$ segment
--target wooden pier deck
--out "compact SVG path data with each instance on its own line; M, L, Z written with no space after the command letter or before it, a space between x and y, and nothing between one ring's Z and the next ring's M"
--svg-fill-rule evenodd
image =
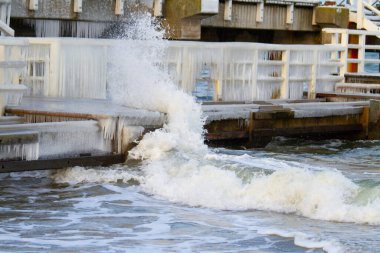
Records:
M54 135L57 141L65 141L55 136L68 127L72 126L70 133L75 132L76 126L81 127L79 133L88 131L95 140L89 143L96 145L97 141L106 137L100 123L105 120L116 120L114 134L110 134L108 142L103 147L102 152L92 152L90 147L72 154L63 153L55 156L45 151L49 155L28 161L19 156L8 159L0 158L0 172L58 168L78 165L83 166L106 165L122 162L125 158L128 150L120 148L120 141L116 136L121 135L124 127L141 128L140 134L147 131L162 127L166 119L165 113L143 110L112 104L104 100L47 98L24 98L20 106L8 106L5 111L7 116L0 119L0 145L14 145L32 143L39 143L44 146L53 144L40 136L46 135ZM276 100L233 103L203 103L202 108L206 120L205 127L207 131L206 142L215 145L228 145L235 144L242 145L248 148L266 146L275 136L315 138L341 138L358 139L379 138L380 126L380 105L379 101L339 102L326 102L323 98L313 100ZM39 147L44 151L50 147ZM122 119L125 126L119 124ZM53 145L62 145L58 142Z

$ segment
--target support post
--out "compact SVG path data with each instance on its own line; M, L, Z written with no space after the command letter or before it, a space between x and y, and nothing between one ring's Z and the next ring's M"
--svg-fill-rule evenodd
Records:
M157 17L162 17L163 15L163 1L165 0L154 0L154 16Z
M313 7L312 23L312 25L317 25L316 18L316 7Z
M356 21L357 25L357 29L362 29L363 27L364 11L364 7L363 0L357 0L357 13L356 15L357 19Z
M10 3L7 7L7 17L6 24L9 25L10 24L11 10L11 5Z
M5 45L0 45L0 61L4 61L6 60L5 57ZM7 71L3 68L0 68L0 84L3 84L5 81L5 71Z
M288 50L284 51L282 51L282 61L283 63L282 68L281 75L283 79L281 86L280 95L281 99L289 99L289 69L290 51Z
M74 0L74 12L79 13L83 12L82 11L82 0Z
M349 35L347 31L345 31L341 33L341 45L345 48L342 52L341 50L340 59L341 64L342 62L342 66L340 69L340 76L344 77L347 72L347 65L348 49L348 45Z
M59 72L60 52L61 48L60 47L60 43L57 41L55 41L50 44L50 57L49 61L50 65L49 78L49 83L45 83L43 84L49 87L44 87L44 91L48 91L48 94L43 94L46 96L51 96L55 97L64 96L65 92L64 87L66 85L61 85L59 82Z
M124 15L124 0L116 0L115 9L115 15Z
M258 62L259 54L258 49L254 49L253 54L252 74L252 99L255 100L257 99L257 87L258 69Z
M263 22L264 16L264 3L263 1L258 3L257 2L256 18L256 22L260 22L259 23Z
M360 34L359 37L358 46L359 44L358 55L359 62L358 65L358 71L359 73L363 73L364 72L365 60L365 51L366 39L366 35L364 34Z
M308 99L315 99L316 97L316 90L317 80L317 76L318 68L317 70L318 62L318 51L314 49L313 52L312 66L311 73L311 80L308 91Z
M225 3L224 18L224 20L229 21L233 20L232 19L232 0L226 0Z
M38 0L29 0L29 10L35 11L38 10Z
M14 30L7 25L7 24L0 20L0 30L1 34L5 34L9 36L14 37Z
M286 20L286 24L293 24L294 16L294 3L293 3L289 5L287 5Z

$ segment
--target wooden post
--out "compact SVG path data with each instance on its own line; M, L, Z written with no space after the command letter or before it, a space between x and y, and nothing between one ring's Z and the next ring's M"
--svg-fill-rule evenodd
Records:
M154 16L157 17L162 17L163 15L163 0L154 0Z
M256 18L256 22L260 22L259 23L263 22L264 16L264 3L263 1L258 3L257 2Z
M358 52L358 57L359 61L358 66L358 71L359 73L363 73L364 72L365 60L365 50L366 40L366 36L365 34L361 34L357 36L359 36L358 47L359 45Z
M293 24L294 16L294 3L293 3L289 5L287 5L286 20L286 24Z
M116 0L115 9L115 15L124 15L124 0Z
M311 72L311 80L308 91L308 99L314 99L316 98L316 94L317 76L318 56L318 52L315 48L313 51L313 56L312 63L313 61Z
M74 9L73 11L77 13L81 13L82 11L82 0L74 0Z
M29 10L34 10L32 11L38 10L38 0L29 0Z
M232 19L232 0L226 0L225 3L224 18L224 20L229 21L233 20Z
M59 76L60 50L61 50L59 41L55 41L50 44L50 57L49 61L50 63L48 67L49 75L49 82L44 84L45 87L46 84L46 88L44 87L44 91L48 91L48 94L43 94L46 96L50 96L57 97L62 96L65 94L65 90L63 90L65 85L60 85L59 80Z
M364 13L364 9L363 0L357 0L357 11L356 15L357 19L356 21L357 25L357 29L362 29L363 27Z
M316 7L313 7L312 23L312 25L317 25L316 18Z
M341 62L343 66L340 69L340 76L344 77L347 72L347 66L348 48L348 41L349 35L347 31L348 30L341 32L341 45L346 49L343 51L341 51L340 62Z
M254 49L253 52L253 56L252 73L252 99L255 100L257 99L257 87L258 69L258 62L259 54L258 49Z
M281 75L283 79L281 86L280 95L281 99L289 99L289 68L290 54L290 50L285 50L287 51L282 51L282 59L283 63L282 68Z

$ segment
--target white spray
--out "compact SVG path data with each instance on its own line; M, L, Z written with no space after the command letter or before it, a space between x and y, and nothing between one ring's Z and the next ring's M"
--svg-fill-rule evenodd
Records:
M130 151L129 157L142 160L143 177L139 179L142 189L148 193L179 203L190 205L232 210L257 209L299 214L310 218L359 223L380 224L380 196L370 199L365 205L357 203L355 199L360 191L360 187L336 171L312 171L306 168L280 168L275 168L273 174L253 173L244 181L233 169L225 169L215 166L218 162L206 156L209 152L203 143L203 135L201 109L192 98L176 88L167 74L161 71L156 61L165 54L165 43L162 39L163 31L157 30L157 26L153 25L149 14L134 16L134 24L128 27L122 35L123 40L112 50L110 60L111 65L108 80L110 97L117 103L135 107L159 111L167 113L168 119L167 123L162 129L146 134L137 147ZM65 172L65 176L72 182L77 170L73 169ZM83 170L79 170L81 181L97 181L91 170L91 179L83 180ZM143 43L150 46L140 47ZM111 179L116 180L113 172ZM64 176L59 181L65 181ZM100 172L99 177L105 176ZM102 177L99 182L104 182Z

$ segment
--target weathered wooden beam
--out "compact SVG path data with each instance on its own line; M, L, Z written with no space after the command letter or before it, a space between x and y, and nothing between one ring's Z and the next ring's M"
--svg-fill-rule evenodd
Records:
M371 99L380 100L380 94L353 94L345 93L333 92L329 92L327 93L319 93L317 94L317 98L336 98L340 97L341 98L345 98L361 100Z
M25 109L14 107L8 107L5 109L5 113L15 115L41 115L45 116L62 117L72 118L79 119L92 119L94 120L107 119L112 117L108 115L97 114L83 113L60 112L44 111L39 111L31 109Z
M76 166L107 166L111 165L125 162L125 156L121 154L111 154L109 155L85 156L75 157L43 160L27 161L0 161L0 173L18 172L40 170L58 169Z
M227 131L225 132L219 132L207 133L205 136L206 140L210 141L221 140L229 140L244 139L248 139L249 137L249 135L247 131Z

